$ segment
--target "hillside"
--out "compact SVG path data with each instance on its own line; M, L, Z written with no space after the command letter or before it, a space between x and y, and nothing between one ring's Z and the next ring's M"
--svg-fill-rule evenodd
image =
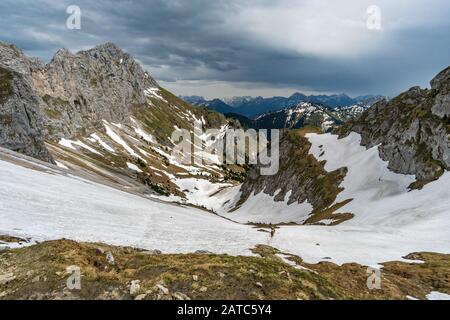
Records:
M207 299L212 297L222 299L398 299L446 297L450 292L450 284L445 276L449 269L449 255L419 252L400 258L413 248L424 251L448 250L449 239L438 235L440 243L433 239L425 240L416 227L414 236L405 237L405 229L393 234L381 226L375 230L360 228L282 226L271 236L269 227L261 226L257 228L232 222L204 211L156 201L110 186L104 181L94 181L83 175L75 175L48 163L35 160L7 150L0 150L0 174L7 179L0 185L0 198L3 208L0 212L0 299ZM383 265L381 290L368 290L367 285L367 266L378 262ZM81 290L64 289L68 274L67 267L75 265L81 268ZM365 240L355 242L355 237ZM442 230L449 227L442 224Z
M417 253L408 257L412 259L420 258L424 261L423 265L394 262L384 263L383 268L387 271L382 279L383 287L379 290L368 290L366 286L366 267L355 264L348 264L341 267L328 263L312 265L304 263L298 257L290 256L289 264L280 259L276 250L270 247L260 246L253 250L260 256L233 256L199 253L169 255L127 247L116 247L104 244L82 243L64 240L46 242L29 247L0 252L0 266L5 272L13 271L7 280L0 283L0 299L109 299L162 300L247 299L257 300L270 299L332 300L341 299L445 299L450 291L449 285L443 280L449 267L450 259L448 255ZM66 267L75 261L82 267L82 280L80 290L61 290L68 276ZM345 280L350 276L354 279L351 283ZM54 256L60 257L55 261ZM11 265L16 266L12 271Z
M221 180L226 174L219 165L182 165L171 153L174 143L170 137L175 130L193 130L195 124L200 125L205 129L212 128L226 129L227 121L223 116L204 107L191 106L162 88L140 66L132 57L113 44L109 43L74 54L65 49L60 49L46 66L36 59L30 59L12 45L0 44L0 66L5 73L2 77L7 95L2 95L0 145L77 172L83 172L107 179L112 183L130 188L146 194L183 196L183 189L175 183L176 177L203 176L207 179Z

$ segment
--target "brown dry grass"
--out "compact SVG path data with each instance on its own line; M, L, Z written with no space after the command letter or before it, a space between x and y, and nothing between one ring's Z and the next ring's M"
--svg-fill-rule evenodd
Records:
M116 247L102 244L82 243L66 240L46 242L20 249L0 251L0 275L13 274L14 278L4 283L0 283L0 297L4 299L131 299L129 285L132 280L140 280L140 289L138 293L146 293L145 299L174 299L177 291L193 299L405 299L407 294L421 299L432 290L450 293L450 255L431 253L419 253L408 256L407 258L424 260L424 264L410 264L403 262L390 262L383 264L381 290L369 290L366 285L367 277L367 267L354 263L340 266L327 262L312 264L304 263L299 257L286 254L299 268L284 263L278 256L281 252L269 246L263 245L256 246L252 251L260 257L231 256L205 253L181 254L157 254L127 247ZM81 290L67 290L66 285L67 274L66 268L74 264L82 269ZM163 295L154 285L163 284L171 293ZM109 264L106 258L106 252L111 252L115 260L115 264Z

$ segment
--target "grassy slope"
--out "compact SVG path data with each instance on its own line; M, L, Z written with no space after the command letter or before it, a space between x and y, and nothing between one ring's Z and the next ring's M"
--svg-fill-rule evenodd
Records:
M340 267L331 263L321 263L314 265L308 265L302 262L300 258L293 256L289 258L312 271L297 269L283 262L276 256L277 250L266 246L259 246L253 250L259 257L237 257L204 253L186 254L155 254L131 248L115 247L99 244L79 243L67 240L59 240L46 242L20 249L0 251L0 280L4 274L10 281L0 281L0 298L8 299L131 299L140 294L145 294L145 299L174 299L186 296L193 299L403 299L408 295L424 298L427 293L433 290L450 293L449 271L450 267L450 255L433 254L429 253L415 254L412 258L426 260L424 264L409 264L397 262L387 263L383 270L381 290L368 290L366 286L367 275L365 266L354 264L347 264ZM81 290L66 290L66 280L69 275L64 271L71 265L80 266L82 275ZM140 289L131 296L129 286L132 280L140 280ZM115 260L114 264L107 263L106 252L111 252ZM166 294L155 285L162 285L170 291Z

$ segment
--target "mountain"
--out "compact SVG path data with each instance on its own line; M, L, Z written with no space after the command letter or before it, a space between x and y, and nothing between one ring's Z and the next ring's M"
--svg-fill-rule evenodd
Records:
M223 101L227 104L235 108L236 108L245 103L254 99L253 97L249 96L240 96L242 97L238 97L224 98Z
M235 113L225 113L224 116L230 121L237 122L234 127L241 127L247 129L251 128L255 129L259 128L258 127L257 121L249 118L243 115Z
M242 115L234 113L226 113L225 116L236 120L246 128L263 129L298 129L304 127L311 126L321 128L325 133L343 124L344 122L354 118L361 114L367 107L360 105L356 105L334 109L317 104L306 102L302 102L295 106L263 114L252 120Z
M297 105L300 103L305 101L306 97L304 94L297 93L288 98L282 97L272 97L270 98L256 97L250 100L248 99L243 100L243 103L236 106L234 112L238 113L250 118L255 118L260 115L268 112L275 111L289 107Z
M204 107L191 106L162 88L157 83L131 56L112 43L107 43L88 50L73 54L65 49L59 50L48 64L27 57L16 47L1 43L0 48L0 67L1 72L0 145L5 147L77 172L82 172L98 178L107 178L110 183L134 189L143 194L172 195L183 197L184 186L177 185L176 177L202 176L206 179L219 180L228 175L217 165L184 165L171 152L175 144L171 138L173 132L185 129L192 132L195 124L200 125L205 129L215 127L225 131L228 123L223 116Z
M235 97L222 100L218 99L210 100L206 100L202 97L196 96L184 96L181 98L192 104L204 106L224 114L229 113L239 114L251 119L258 117L264 114L296 106L303 102L308 102L320 105L334 109L340 109L354 107L352 106L369 107L374 103L386 98L380 95L372 95L360 96L353 99L344 94L334 95L312 95L308 96L300 93L295 93L289 97L274 97L268 98L243 96L245 97Z
M446 190L433 195L431 190L438 190L449 180L450 125L449 121L450 107L449 101L450 67L437 75L431 82L431 90L414 87L389 101L381 100L355 118L334 129L334 133L320 134L320 129L306 128L286 132L280 142L280 170L273 176L259 176L261 164L251 167L246 180L222 214L230 218L243 222L277 223L334 224L358 225L359 221L384 224L383 220L388 216L401 220L404 212L417 216L428 214L430 199L444 203L442 209L436 209L438 213L444 215L450 211L442 198ZM283 110L281 120L285 124L287 112ZM269 213L263 208L271 208Z
M295 106L303 102L309 102L315 104L319 104L331 108L344 108L357 105L366 107L383 98L382 96L370 96L358 97L357 99L353 99L344 94L336 95L313 95L307 96L300 93L296 93L287 98L281 97L264 98L260 97L255 98L252 100L247 100L242 104L235 106L236 110L233 112L242 114L248 117L253 118L265 113L279 110Z
M46 161L53 161L51 156L45 146L43 141L44 131L43 117L40 113L39 105L40 101L33 88L33 82L30 76L31 65L33 61L26 59L20 51L15 47L0 43L0 141L0 145L10 149L15 150Z
M207 101L204 97L200 96L193 95L191 96L179 96L179 98L180 98L186 102L194 105L198 105L204 103L208 102Z
M311 95L307 97L307 101L315 103L323 104L323 105L334 108L339 107L343 107L352 105L357 103L358 102L354 99L350 98L348 95L344 94L338 94L334 95Z
M216 111L223 114L235 112L235 109L227 104L223 101L219 99L206 100L202 97L198 96L181 96L180 98L189 103L193 105L207 107L208 109Z
M379 101L384 100L389 100L389 98L381 95L365 95L363 96L358 96L354 98L358 105L366 106L370 106Z

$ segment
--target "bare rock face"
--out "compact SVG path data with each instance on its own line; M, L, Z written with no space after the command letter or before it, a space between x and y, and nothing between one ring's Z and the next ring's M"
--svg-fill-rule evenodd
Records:
M432 113L437 116L441 118L450 117L450 67L449 67L438 74L431 82L431 89L437 93L432 109Z
M434 180L440 177L444 171L450 169L450 119L449 115L450 105L450 67L436 76L431 82L431 90L414 87L388 102L384 101L377 103L366 111L358 118L347 123L337 131L342 136L347 136L352 130L362 135L362 144L368 148L378 145L381 158L389 162L389 168L398 173L415 175L418 180L426 182Z
M132 106L146 103L145 89L158 86L156 82L147 74L133 58L112 43L108 43L89 50L72 54L66 49L60 49L48 65L35 64L31 73L36 91L41 98L41 107L46 113L47 136L54 139L62 137L72 137L80 134L84 134L86 129L100 126L102 119L112 122L128 123Z
M44 137L43 130L43 117L39 105L39 97L35 94L32 81L30 75L31 62L15 47L0 43L0 145L9 149L49 162L54 162L43 141Z

